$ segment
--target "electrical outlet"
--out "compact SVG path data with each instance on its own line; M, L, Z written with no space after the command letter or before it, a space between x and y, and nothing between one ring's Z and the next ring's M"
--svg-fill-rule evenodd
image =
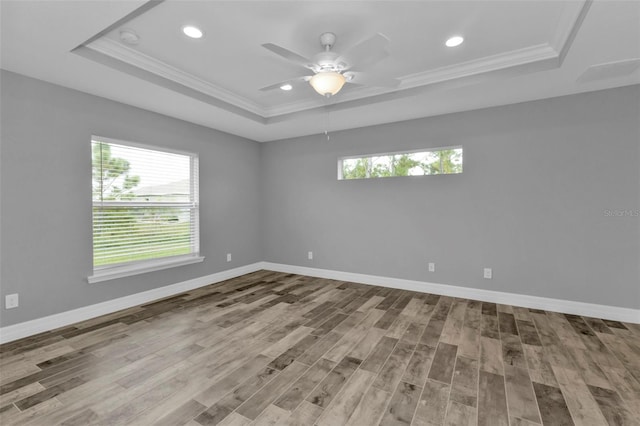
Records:
M227 262L231 262L232 261L232 257L231 253L227 253Z
M435 272L435 263L431 262L429 263L428 264L428 271L431 272Z
M487 279L492 279L492 269L490 268L484 268L484 278Z
M5 296L5 309L10 309L15 308L19 306L19 296L16 292L16 294L10 294Z
M308 253L308 260L312 260L313 258L313 253L314 252L310 251Z

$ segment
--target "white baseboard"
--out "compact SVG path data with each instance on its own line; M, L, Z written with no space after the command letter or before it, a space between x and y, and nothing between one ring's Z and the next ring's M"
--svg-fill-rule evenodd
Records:
M255 263L182 282L142 292L92 305L4 327L0 328L0 343L5 343L86 320L160 299L178 294L211 284L219 282L263 269L263 262Z
M222 281L263 269L286 273L290 273L414 291L525 307L640 324L640 310L556 299L470 288L410 280L362 274L266 262L255 263L143 292L17 324L0 328L0 343L5 343L132 307Z
M486 290L441 284L410 280L338 271L266 262L262 262L262 269L338 280L414 291L491 302L577 315L614 320L631 323L640 323L640 310L627 308L534 296Z

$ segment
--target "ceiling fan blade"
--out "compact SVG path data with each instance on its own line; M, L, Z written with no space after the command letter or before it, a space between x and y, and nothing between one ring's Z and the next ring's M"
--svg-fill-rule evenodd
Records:
M367 73L359 72L348 72L347 75L351 75L353 78L346 80L350 83L369 86L395 88L402 82L398 79L384 76L372 75Z
M359 43L351 48L340 57L336 62L344 62L351 68L355 66L361 68L379 61L389 55L387 48L389 43L389 39L381 33L377 33L371 37Z
M302 83L306 82L310 80L311 76L305 76L293 79L270 85L259 89L261 91L270 91L275 89L279 89L284 85L288 84L294 87L298 86Z
M361 60L354 66L350 66L346 69L355 71L368 69L377 63L390 56L389 51L383 50L378 52L378 54L371 55L365 59Z
M311 68L312 62L308 59L298 54L280 46L276 45L272 43L262 44L262 47L289 61L297 64L306 68Z

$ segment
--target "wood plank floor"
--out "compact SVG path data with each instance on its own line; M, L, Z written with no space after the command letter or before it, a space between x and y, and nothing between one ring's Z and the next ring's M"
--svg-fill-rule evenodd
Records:
M0 346L0 424L5 425L298 425L607 425L638 425L640 417L640 325L489 303L267 271L260 271L183 294Z

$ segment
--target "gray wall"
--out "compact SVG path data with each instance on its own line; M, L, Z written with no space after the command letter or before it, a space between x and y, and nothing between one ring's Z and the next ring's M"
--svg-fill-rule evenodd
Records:
M639 148L640 144L640 88L635 86L333 133L329 142L321 135L268 143L261 146L261 226L265 261L321 268L633 308L640 308L640 218L636 215L640 208ZM337 181L337 157L342 156L445 146L462 145L464 149L464 173L460 175ZM605 210L632 210L636 216L609 217ZM482 267L493 267L493 280L482 279ZM436 262L436 273L427 273L428 261ZM314 251L314 261L307 260L307 251Z
M21 307L10 310L0 309L0 325L5 326L179 282L262 260L259 243L259 144L252 141L8 72L2 70L1 79L2 102L0 176L1 210L1 292L3 306L5 294L19 292ZM90 138L92 134L113 138L196 152L200 161L200 190L201 254L206 257L205 262L89 285L85 278L92 273L92 254ZM233 253L233 262L226 263L226 252Z
M1 76L0 193L0 294L20 293L20 308L0 311L0 327L203 276L260 260L635 308L640 307L640 218L606 216L605 210L640 210L640 90L638 86L333 133L330 142L320 135L263 144L4 71ZM200 153L201 250L206 260L200 263L89 285L85 278L92 273L91 225L90 138L92 134ZM464 145L466 169L462 175L351 181L336 181L338 156L443 146ZM480 278L485 265L494 268L494 280ZM437 272L427 273L427 261L436 262ZM308 250L314 250L314 261L306 260ZM227 264L225 253L232 252L234 261Z

